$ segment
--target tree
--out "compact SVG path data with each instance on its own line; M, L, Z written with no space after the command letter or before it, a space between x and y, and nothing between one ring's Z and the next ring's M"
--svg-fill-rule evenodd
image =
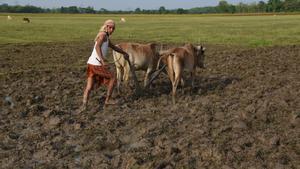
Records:
M176 12L178 14L183 14L187 13L187 10L185 10L182 8L178 8Z
M241 13L247 13L248 11L248 5L241 2L236 6L236 12Z
M68 8L68 13L79 13L79 11L77 7L78 6L71 6L69 7Z
M140 8L136 8L135 11L135 13L139 14L140 12L141 14L141 9Z
M99 11L99 13L108 13L108 10L104 8L101 8Z
M267 6L265 2L263 1L259 1L258 6L257 4L258 8L258 12L266 12L267 8Z
M220 2L219 0L218 9L219 7L219 12L224 13L230 12L229 11L229 4L226 2L228 1L222 0Z
M192 8L188 10L188 13L196 14L209 13L217 13L217 11L216 7L200 7L202 8L198 7L196 8Z
M93 7L90 7L90 6L86 8L83 8L83 13L96 13L96 12Z
M236 11L236 7L233 5L229 5L228 8L228 12L233 13L237 12Z
M277 12L281 11L282 6L282 2L279 0L269 0L268 3L268 11L271 12Z
M259 12L258 11L258 4L257 6L256 2L254 2L248 5L247 4L248 9L248 12L253 13Z
M285 0L283 3L283 10L286 11L291 12L300 11L300 0Z
M164 6L161 6L158 10L159 13L161 14L165 14L166 12L166 10Z

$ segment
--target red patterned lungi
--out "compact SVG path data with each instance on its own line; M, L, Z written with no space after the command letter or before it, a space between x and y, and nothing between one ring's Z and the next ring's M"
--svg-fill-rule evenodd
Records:
M107 86L109 85L109 82L111 78L113 78L114 75L113 74L109 69L108 66L101 66L88 64L87 67L87 77L93 77L94 79L95 85L96 83L96 88L97 88L103 84Z

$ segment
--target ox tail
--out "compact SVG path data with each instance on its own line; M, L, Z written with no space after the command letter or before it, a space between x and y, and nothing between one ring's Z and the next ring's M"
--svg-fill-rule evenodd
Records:
M111 64L115 64L116 66L120 66L119 60L124 56L120 53L114 50L113 49L112 53L114 61L112 62L108 62ZM120 45L116 45L116 46L120 48ZM126 60L125 57L124 59Z
M166 57L166 55L162 55L164 56L159 57L156 68L156 70L159 70L159 66L161 61L161 59Z
M117 52L113 50L112 52L114 61L113 63L116 63L120 58L121 57L118 52Z
M164 54L159 58L156 69L157 70L161 69L160 68L160 63L162 59L166 59L171 55L173 54L167 53L169 54Z
M175 72L174 67L175 63L175 59L177 55L175 53L172 53L168 55L171 57L171 62L168 61L168 64L170 64L169 67L171 68L171 72L170 72L172 75L174 80L175 76Z

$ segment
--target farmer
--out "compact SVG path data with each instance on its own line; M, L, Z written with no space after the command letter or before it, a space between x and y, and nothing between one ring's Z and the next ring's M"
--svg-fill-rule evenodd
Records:
M86 87L84 91L83 100L83 104L81 110L86 110L89 96L90 92L94 85L98 87L103 84L107 86L107 94L105 100L105 105L117 104L111 98L116 80L115 74L109 70L109 66L108 66L106 58L108 53L108 47L109 47L118 52L124 55L124 57L128 60L129 57L127 53L110 42L109 38L115 30L115 22L112 20L106 20L103 25L100 29L99 32L95 38L95 42L94 47L92 53L87 62L87 83Z

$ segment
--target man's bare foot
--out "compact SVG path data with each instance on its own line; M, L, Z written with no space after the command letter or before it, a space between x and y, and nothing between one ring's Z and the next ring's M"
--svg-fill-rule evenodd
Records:
M112 100L108 101L105 101L104 105L105 103L105 107L107 105L114 105L118 104L118 101Z
M79 108L78 113L79 113L83 112L87 110L87 106L88 105L84 104Z

